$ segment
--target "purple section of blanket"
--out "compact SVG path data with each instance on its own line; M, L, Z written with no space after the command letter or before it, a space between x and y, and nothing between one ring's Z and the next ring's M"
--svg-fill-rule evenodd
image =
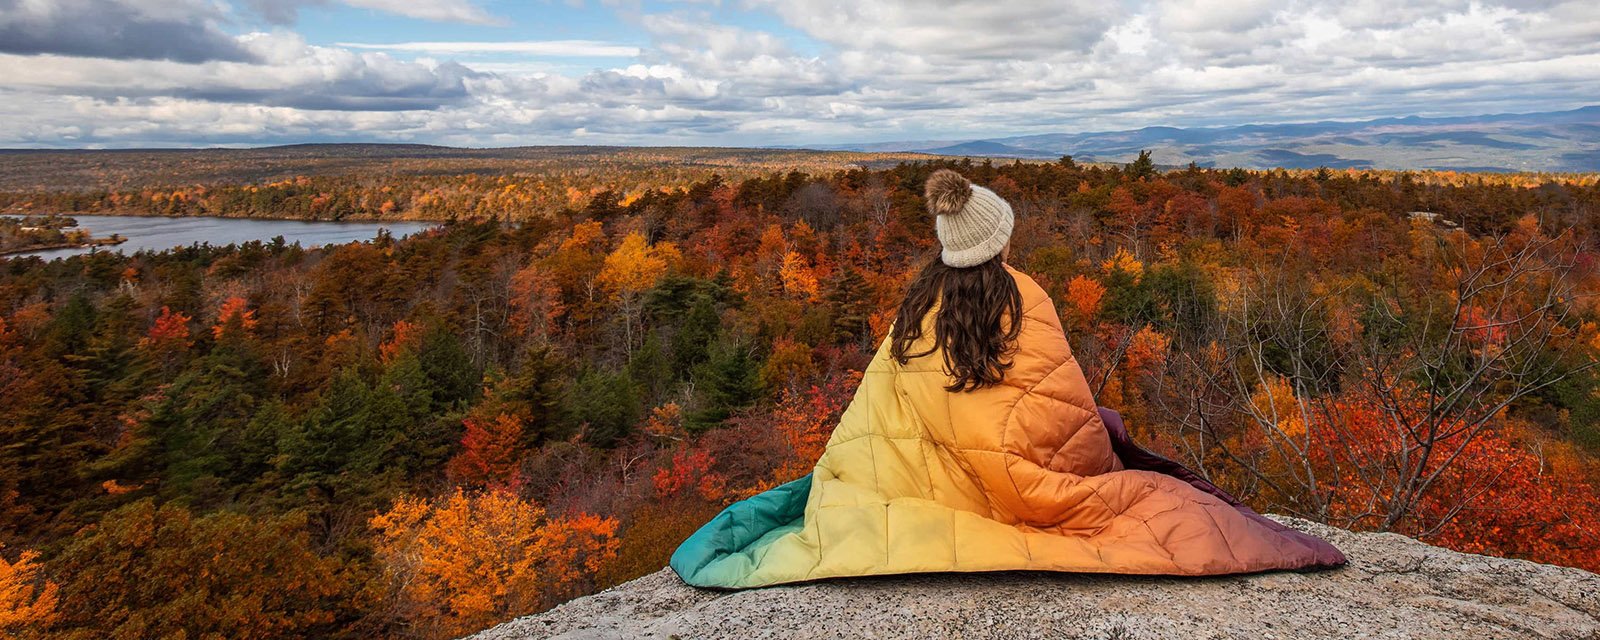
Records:
M1100 407L1099 412L1105 425L1114 452L1127 469L1153 471L1184 480L1196 488L1230 504L1247 516L1311 549L1315 550L1319 567L1335 567L1346 563L1346 557L1330 543L1317 537L1289 527L1260 515L1220 488L1178 463L1139 447L1132 440L1119 414L1111 409Z

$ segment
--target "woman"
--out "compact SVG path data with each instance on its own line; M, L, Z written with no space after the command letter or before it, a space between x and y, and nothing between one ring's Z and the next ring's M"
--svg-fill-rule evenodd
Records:
M1339 566L1345 558L1333 545L1260 516L1186 469L1132 445L1114 412L1099 409L1069 348L1052 301L1032 279L1005 264L1014 217L1004 199L947 169L930 176L925 195L943 249L912 284L888 338L880 347L812 474L731 506L681 544L670 564L686 582L701 587L743 588L843 576L954 571L1031 570L1142 574L1206 575Z

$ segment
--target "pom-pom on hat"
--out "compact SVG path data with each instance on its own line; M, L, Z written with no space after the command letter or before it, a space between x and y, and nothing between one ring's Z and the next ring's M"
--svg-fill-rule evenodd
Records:
M925 185L925 198L929 211L936 216L936 232L942 246L941 261L948 266L962 268L977 266L991 259L1002 251L1008 242L1014 226L1014 216L1011 208L1005 200L986 188L974 185L960 174L948 169L941 169L931 175Z

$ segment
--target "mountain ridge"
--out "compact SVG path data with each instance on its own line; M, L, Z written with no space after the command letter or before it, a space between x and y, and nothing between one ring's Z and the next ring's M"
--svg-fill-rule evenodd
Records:
M966 149L988 149L987 155L1050 160L1067 154L1086 161L1129 162L1147 148L1159 164L1266 169L1277 168L1346 168L1580 172L1600 170L1600 104L1565 111L1438 117L1406 116L1349 121L1341 120L1250 124L1187 128L1160 125L1124 130L1037 134L956 140L886 142L816 146L826 150L927 153L940 155L971 154Z

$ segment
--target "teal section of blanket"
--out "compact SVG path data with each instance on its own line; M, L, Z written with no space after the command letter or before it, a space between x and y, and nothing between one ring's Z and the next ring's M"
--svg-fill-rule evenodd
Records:
M765 546L780 536L799 531L803 525L805 508L813 477L808 475L729 506L680 545L670 560L670 566L686 583L703 587L738 588L755 569Z

